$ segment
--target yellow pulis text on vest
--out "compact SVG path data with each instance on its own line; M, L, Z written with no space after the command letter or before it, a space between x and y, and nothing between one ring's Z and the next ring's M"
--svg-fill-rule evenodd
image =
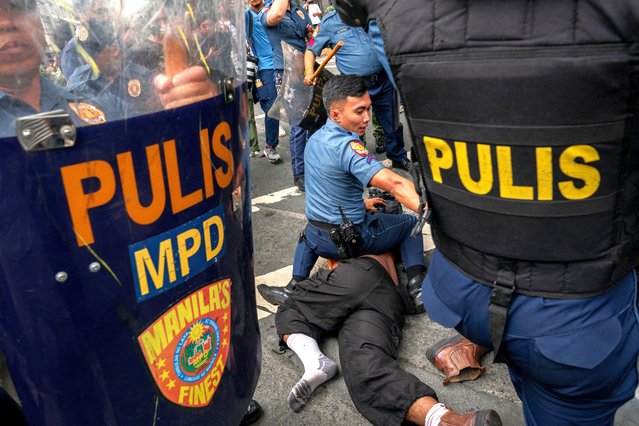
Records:
M496 190L500 198L522 200L553 201L553 194L560 194L565 200L577 200L589 198L600 188L601 174L595 166L600 159L599 153L595 147L588 145L576 145L557 147L542 146L530 148L534 154L529 160L534 163L535 176L517 176L517 170L513 165L513 147L505 145L473 144L460 141L451 142L441 139L424 135L423 140L427 153L433 180L441 184L452 184L444 179L445 171L456 173L463 188L474 194L485 195ZM477 164L471 164L469 150L476 150L474 157ZM471 169L479 171L474 177L471 173Z

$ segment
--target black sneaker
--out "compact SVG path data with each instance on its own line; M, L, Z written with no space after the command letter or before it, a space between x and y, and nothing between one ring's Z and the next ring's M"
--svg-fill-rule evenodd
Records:
M405 159L401 161L392 160L392 168L400 169L406 171L406 172L410 172L410 168L411 164L409 159Z
M273 286L269 286L265 284L261 284L257 286L258 293L269 303L276 306L282 305L287 298L292 294L292 291L286 287Z

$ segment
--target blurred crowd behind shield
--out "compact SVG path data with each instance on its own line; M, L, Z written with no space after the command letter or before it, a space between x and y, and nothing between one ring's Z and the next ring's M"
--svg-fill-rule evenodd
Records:
M91 95L96 99L108 95L123 101L122 118L145 114L163 109L152 86L154 77L161 73L171 76L183 70L188 66L201 65L207 70L211 79L221 91L225 79L233 78L237 82L245 80L243 33L243 8L233 1L211 0L16 0L36 3L40 12L46 40L42 58L41 74L70 92L84 98Z

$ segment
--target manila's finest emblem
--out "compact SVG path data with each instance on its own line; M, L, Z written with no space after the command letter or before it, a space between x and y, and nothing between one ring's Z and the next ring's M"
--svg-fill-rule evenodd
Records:
M173 403L187 407L202 407L208 405L214 396L225 368L230 344L231 311L230 280L226 279L206 286L189 295L175 304L137 337L150 371L161 393Z

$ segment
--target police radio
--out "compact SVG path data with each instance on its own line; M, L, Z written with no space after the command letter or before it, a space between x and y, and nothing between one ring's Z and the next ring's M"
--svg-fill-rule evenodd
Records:
M343 222L338 228L334 228L332 231L338 231L341 242L340 246L336 244L341 257L349 258L358 254L363 246L363 242L357 226L350 221L345 215L341 206L338 206ZM331 237L334 242L337 235L334 236L334 232L331 232Z

